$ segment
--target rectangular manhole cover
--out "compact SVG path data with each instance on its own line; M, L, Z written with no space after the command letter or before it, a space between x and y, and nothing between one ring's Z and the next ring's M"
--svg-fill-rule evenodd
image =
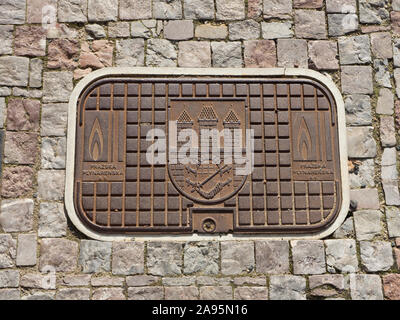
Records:
M163 235L180 235L187 238L197 234L207 236L240 237L321 237L334 231L347 214L348 196L343 102L338 91L331 81L316 72L285 69L239 69L233 70L209 69L123 69L110 68L93 73L80 82L71 97L69 110L66 205L69 216L79 230L91 237L101 239Z

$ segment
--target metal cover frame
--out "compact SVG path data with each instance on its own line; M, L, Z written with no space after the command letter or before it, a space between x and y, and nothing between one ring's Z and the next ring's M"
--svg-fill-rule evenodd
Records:
M106 68L91 73L81 80L72 92L69 104L68 117L67 148L67 161L65 195L65 205L69 217L78 230L93 239L109 241L130 239L141 240L180 240L184 241L193 240L240 240L275 239L319 239L327 236L336 230L343 222L347 214L349 206L349 190L347 164L347 153L345 115L343 99L339 91L332 80L317 72L306 69L289 68L251 69L193 68ZM108 234L89 229L80 219L75 211L73 198L75 154L75 140L77 120L76 116L78 99L83 90L91 83L107 76L136 77L144 76L148 77L167 76L201 76L238 77L242 76L246 77L291 78L301 77L316 81L330 91L337 108L338 142L339 143L342 199L342 204L335 221L326 228L317 233L295 234L263 234L257 233L250 235L229 234L225 235L200 234L184 235L175 234L159 235L125 235Z

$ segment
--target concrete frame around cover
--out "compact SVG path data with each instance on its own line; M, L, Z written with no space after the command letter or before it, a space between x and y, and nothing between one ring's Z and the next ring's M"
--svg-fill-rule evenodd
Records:
M347 164L347 141L344 102L340 92L332 80L318 72L309 69L293 68L149 68L145 67L127 68L114 67L101 69L93 72L84 77L75 87L70 97L68 111L67 148L65 187L65 195L64 200L67 213L72 222L80 232L93 239L105 241L121 241L125 240L146 241L193 241L216 240L222 241L233 240L266 240L319 239L329 236L343 223L347 215L350 201L349 192L349 182ZM317 233L297 235L291 234L257 234L253 236L245 235L200 235L196 234L190 235L122 235L104 234L93 231L84 225L76 214L73 202L73 194L75 150L76 116L77 101L82 91L87 85L95 80L109 76L130 76L163 76L167 75L174 76L222 76L287 77L301 77L314 79L330 90L336 102L338 121L338 139L339 145L342 188L342 205L335 221L327 228Z

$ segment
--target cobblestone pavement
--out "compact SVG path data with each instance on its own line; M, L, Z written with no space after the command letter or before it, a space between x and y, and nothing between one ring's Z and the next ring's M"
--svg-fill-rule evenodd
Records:
M1 0L0 5L0 118L2 149L2 169L0 227L0 299L387 299L400 299L400 199L398 181L398 163L400 116L400 0L135 0ZM67 105L71 90L80 78L92 71L109 66L248 67L302 67L317 70L332 78L343 93L346 112L352 206L346 221L329 239L308 241L162 242L102 242L85 239L66 218L63 202L65 167Z

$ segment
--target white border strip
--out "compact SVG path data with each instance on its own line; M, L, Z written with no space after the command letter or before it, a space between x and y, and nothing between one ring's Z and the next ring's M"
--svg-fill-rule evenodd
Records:
M91 73L83 78L75 87L70 97L68 113L67 146L65 197L65 206L69 217L77 229L90 238L98 240L108 241L135 240L139 241L164 240L187 241L214 240L240 240L315 239L319 239L329 236L342 224L347 215L349 206L349 185L347 163L347 144L344 103L340 92L332 80L318 72L309 69L293 68L181 68L155 68L140 67L136 68L104 68ZM194 235L120 235L104 234L88 229L81 221L74 210L73 196L76 120L77 101L83 89L93 81L108 76L140 76L143 75L159 76L163 75L178 76L252 76L256 77L287 76L292 77L297 76L314 79L327 87L331 92L335 100L337 108L338 138L339 145L342 188L342 206L336 219L327 229L320 232L299 235L289 234L255 234L254 236L233 234L218 236L192 234Z

